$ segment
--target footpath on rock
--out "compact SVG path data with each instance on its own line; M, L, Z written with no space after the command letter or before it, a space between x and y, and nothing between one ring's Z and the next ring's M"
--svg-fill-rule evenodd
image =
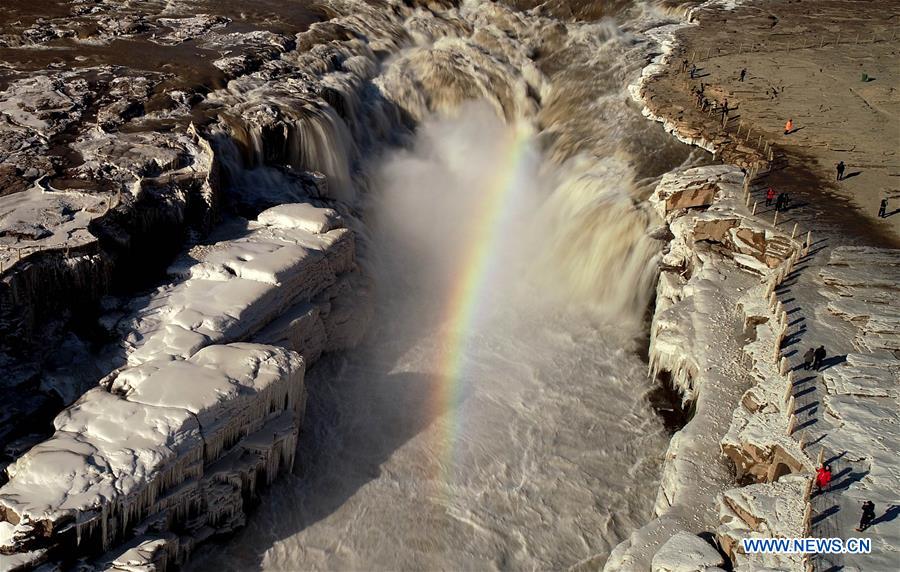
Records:
M900 543L900 521L898 380L900 376L900 265L897 175L900 122L896 57L900 44L888 23L898 15L899 3L854 4L851 11L845 2L765 2L707 2L689 13L687 24L653 31L665 47L632 91L648 117L660 121L679 140L706 148L729 166L694 169L663 179L652 198L672 233L661 275L651 342L651 373L665 372L694 409L694 416L670 447L654 520L616 550L605 569L714 569L724 563L693 540L688 532L713 540L737 571L762 567L790 570L894 570ZM743 553L741 539L795 536L871 539L871 554L765 555ZM858 532L863 501L876 503L872 527ZM833 481L821 491L813 483L814 470L828 464ZM822 346L827 354L817 368L806 369L806 350ZM790 200L780 208L766 200L770 189ZM715 408L734 409L730 424L718 422ZM712 464L696 460L713 447ZM878 214L881 198L889 199L885 217ZM846 164L842 179L837 181L837 162ZM732 473L716 473L719 464L730 465ZM739 349L729 349L725 339L736 339Z

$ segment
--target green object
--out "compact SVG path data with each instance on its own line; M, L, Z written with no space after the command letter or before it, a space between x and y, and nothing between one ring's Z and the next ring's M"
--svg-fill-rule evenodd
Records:
M861 80L863 82L868 82L868 80L869 78L867 73L862 73Z

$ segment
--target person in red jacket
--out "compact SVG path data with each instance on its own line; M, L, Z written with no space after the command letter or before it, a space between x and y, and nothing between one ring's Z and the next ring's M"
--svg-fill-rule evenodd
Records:
M827 488L832 478L832 474L829 465L825 465L816 470L816 482L819 492Z
M766 206L771 206L772 202L775 198L776 195L774 190L771 186L767 189L766 196Z

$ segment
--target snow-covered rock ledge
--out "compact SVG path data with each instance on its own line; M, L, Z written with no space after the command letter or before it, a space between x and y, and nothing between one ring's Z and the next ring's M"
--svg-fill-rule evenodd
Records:
M119 373L112 379L113 391L94 388L56 418L54 435L25 454L8 469L11 481L0 490L3 568L30 567L45 561L72 562L75 558L97 556L132 536L152 541L177 531L167 543L175 556L190 548L182 539L195 539L233 529L243 523L246 501L254 496L258 483L268 483L283 469L292 467L299 422L304 407L303 362L297 353L275 347L241 343L207 347L186 360L158 360Z
M169 269L176 282L134 302L114 327L124 332L124 364L55 418L53 437L34 447L8 468L9 482L0 489L0 569L28 569L45 562L66 567L78 560L98 569L117 566L132 569L182 563L197 542L241 527L257 489L291 467L305 403L303 371L325 351L352 346L362 336L371 311L366 283L356 268L354 236L335 211L303 203L275 206L230 232L232 238L193 248Z
M736 485L734 456L723 454L723 439L732 435L733 414L741 409L746 395L764 378L748 370L745 331L747 299L759 299L764 312L750 312L777 328L777 307L769 311L766 295L771 283L784 276L804 245L746 213L743 198L743 174L732 166L709 166L665 175L649 200L668 225L672 236L664 252L651 331L650 375L668 375L693 415L687 425L673 437L664 464L662 480L655 508L656 518L619 545L610 557L605 570L715 570L712 565L701 568L684 568L677 560L678 550L667 540L718 530L724 521L734 522L733 512L719 511L720 503ZM807 469L802 449L786 433L790 418L781 406L771 422L783 438L782 457L791 459L789 473ZM775 374L781 390L763 396L781 404L787 378ZM743 448L753 451L758 444L751 439L735 441L738 452L749 455ZM777 515L755 514L750 520L760 522L777 519ZM684 559L697 554L685 545ZM758 502L761 512L774 505ZM770 494L763 487L757 494ZM759 344L773 341L774 335ZM794 489L780 485L786 492Z

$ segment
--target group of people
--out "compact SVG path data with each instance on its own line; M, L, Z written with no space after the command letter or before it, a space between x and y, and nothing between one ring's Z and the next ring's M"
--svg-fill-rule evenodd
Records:
M705 85L702 81L698 88L694 88L693 93L695 104L695 106L703 112L708 112L710 109L717 110L721 113L723 122L727 121L730 111L734 110L729 105L727 98L720 105L715 101L709 99L704 95Z
M705 86L701 80L699 87L692 89L696 107L703 112L718 108L722 115L723 126L727 121L730 110L727 98L720 107L716 103L704 96ZM681 72L688 71L691 79L695 79L697 68L695 64L689 64L688 59L682 59ZM787 193L780 193L775 204L776 211L782 211L786 208L788 199ZM888 200L885 196L880 202L878 214L879 218L886 218L887 212ZM836 165L837 175L837 181L843 181L846 166L842 160ZM784 134L789 135L795 131L793 119L789 117L784 127ZM770 188L767 193L765 205L770 206L775 199L774 191ZM744 82L748 71L744 67L739 74L739 81ZM777 90L773 89L773 93L777 96Z
M821 345L817 348L809 348L804 355L804 370L814 370L818 371L821 367L826 356L826 351L823 345Z
M858 532L862 532L871 526L876 518L875 509L875 504L871 501L867 500L862 503L862 511L859 526L854 529ZM819 493L827 491L833 477L831 469L829 465L825 464L816 470L815 482Z
M766 200L765 202L766 206L772 206L774 201L775 210L780 212L786 210L790 199L788 193L784 192L778 193L776 197L776 191L771 187L769 187L766 192Z
M826 356L826 351L824 347L820 345L817 349L809 348L804 355L804 368L808 370L812 369L816 370L820 369ZM833 477L831 468L828 464L824 464L816 470L815 482L819 493L827 492ZM875 512L875 506L873 502L866 500L862 506L862 513L859 526L854 529L860 533L871 526L876 517Z
M803 369L819 371L823 366L827 353L823 344L816 348L810 347L803 356ZM765 200L766 207L774 204L776 211L786 210L790 197L784 192L778 193L770 186L766 191ZM699 87L692 89L696 107L706 113L711 108L716 110L716 103L708 99L704 94L705 86L701 80ZM867 499L862 506L862 513L857 531L863 531L870 527L875 519L875 504ZM828 490L833 476L829 465L826 464L816 470L816 483L820 493ZM682 63L681 72L689 71L690 79L695 79L697 70L696 65L691 64L685 59ZM837 181L843 181L846 168L845 162L841 161L836 165ZM788 119L784 127L784 134L789 135L796 131L792 117ZM886 215L888 201L885 197L880 203L879 217L883 219ZM719 108L722 112L723 122L727 120L729 110L727 98ZM746 68L740 70L738 81L744 82L747 74ZM778 91L773 88L772 93L773 98L778 95Z
M823 366L827 353L823 344L815 348L810 347L803 356L803 369L819 371ZM786 210L790 197L784 192L778 193L770 186L766 191L765 200L766 207L774 205L776 211ZM692 92L694 97L696 107L703 112L708 112L711 107L714 111L718 105L705 96L705 85L701 80L699 87L695 87ZM862 513L857 531L861 532L869 528L876 519L875 506L872 501L866 500L862 505ZM816 470L816 476L815 481L820 493L828 490L833 476L829 465L825 464ZM689 71L690 79L695 79L697 72L697 67L684 58L681 68L681 72ZM836 166L837 176L837 181L843 181L847 165L841 160ZM795 130L795 126L792 118L788 118L784 126L784 135L791 135ZM727 120L729 109L727 98L720 107L723 123ZM886 215L888 201L885 197L880 203L879 217L883 219ZM740 69L738 81L743 83L747 75L747 69ZM772 97L777 97L778 93L777 89L772 88Z

